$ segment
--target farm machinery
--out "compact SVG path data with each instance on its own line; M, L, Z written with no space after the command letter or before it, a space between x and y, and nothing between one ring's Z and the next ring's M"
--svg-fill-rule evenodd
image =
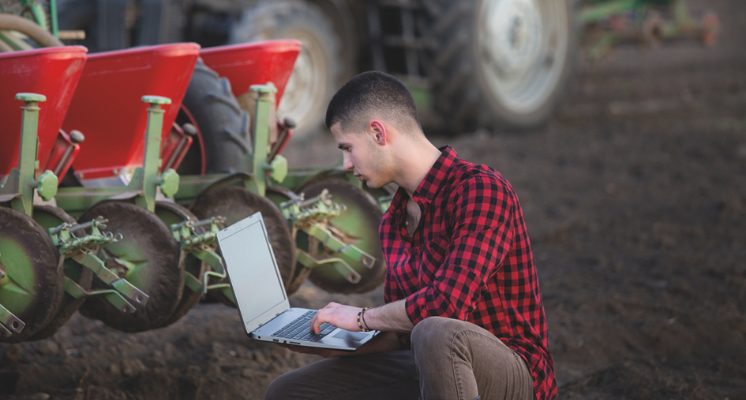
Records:
M480 129L523 130L543 125L551 118L574 70L578 50L586 48L590 59L599 59L618 43L652 44L679 38L690 38L712 44L717 34L718 20L712 13L689 13L683 0L282 0L59 0L60 27L86 31L87 39L82 43L93 52L146 44L193 41L205 47L272 39L297 39L304 43L290 86L290 94L281 105L280 114L293 116L299 124L295 137L309 137L318 132L326 104L338 87L356 73L374 69L397 76L411 89L428 130L454 134Z
M29 40L41 46L60 46L59 37L71 37L57 28L53 0L46 9L31 1L20 2L33 21L16 15L0 14L0 50L18 50L0 55L0 111L4 146L0 151L0 342L35 340L52 336L77 310L116 329L131 332L161 328L176 321L205 296L229 305L235 302L215 242L216 231L255 212L263 213L287 292L294 293L307 278L328 292L364 292L379 285L385 273L376 228L391 196L384 190L363 189L347 172L332 168L292 170L281 153L296 125L277 108L282 97L302 98L301 103L324 104L324 100L299 96L307 85L289 82L292 73L311 83L317 79L306 69L321 65L312 53L319 40L283 40L202 48L191 42L88 53L80 46L34 49ZM539 29L528 7L532 4L556 23L548 35L551 46L530 47L530 39L488 48L500 77L482 73L485 65L468 54L444 61L431 44L433 36L459 38L421 22L445 13L457 2L365 2L372 65L406 78L420 104L455 115L454 122L461 127L495 123L493 116L513 127L527 127L547 117L566 78L575 38L571 22L577 17L584 24L609 23L613 31L602 34L593 49L601 55L614 41L640 32L608 17L633 12L644 5L682 2L589 1L579 14L568 12L570 2L516 2L475 2L454 11L460 25L477 9L494 16L505 4L514 6L507 20ZM648 18L644 37L663 38L683 33L711 38L717 21L693 25L682 8L676 8L676 25ZM303 1L254 3L241 11L240 21L259 18L248 11L262 10L278 24ZM131 2L100 0L96 11L112 29L99 31L101 41L117 28L130 30L108 12ZM494 111L504 99L542 108L510 122L510 117L520 114L506 106L507 114ZM474 87L493 89L502 78L519 79L497 103L487 101L499 94L474 91ZM424 60L458 71L454 75L424 71ZM234 42L243 42L243 24L230 25ZM550 68L537 72L530 64L544 55ZM148 1L147 5L165 16L166 2ZM437 79L460 78L470 76L462 86ZM318 2L326 12L343 2ZM145 31L135 37L155 43L160 42ZM471 52L481 41L472 39L462 50ZM543 87L527 87L520 83L529 78ZM446 105L454 100L463 107L455 112ZM459 92L448 96L437 91L450 88ZM470 107L475 101L493 108ZM389 20L392 14L399 17L400 25ZM145 30L150 19L136 26Z
M206 295L231 306L234 300L214 237L219 229L259 211L263 214L287 292L292 293L308 278L327 291L348 293L367 291L381 284L384 268L376 231L388 193L365 191L348 173L335 169L292 170L280 152L292 134L293 121L276 119L276 110L302 45L298 41L286 40L202 49L195 43L159 45L89 54L80 46L42 48L0 54L0 118L3 138L0 196L0 343L43 339L52 335L77 311L126 333L156 329L174 323ZM228 140L241 150L230 163L216 158L215 143Z

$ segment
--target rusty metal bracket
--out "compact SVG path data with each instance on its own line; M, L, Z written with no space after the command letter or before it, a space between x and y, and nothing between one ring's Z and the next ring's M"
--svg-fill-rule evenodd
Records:
M144 306L149 299L148 295L143 292L125 279L120 277L105 266L104 262L96 256L86 251L79 251L71 257L77 262L93 271L95 275L105 283L109 285L118 293L138 304ZM131 265L123 260L112 258L111 261L130 269ZM118 306L118 301L113 303L110 295L106 298L116 306ZM102 291L100 292L92 292L92 294L111 293L108 291Z
M104 295L108 301L118 309L126 313L133 313L136 311L135 307L131 304L116 290L112 289L93 291L89 291L84 289L71 279L65 276L65 289L68 294L77 299L85 297L100 295Z
M333 227L324 228L319 224L315 224L303 229L308 235L319 240L321 244L329 250L336 256L345 260L346 264L361 264L368 269L372 268L375 262L375 258L362 250L353 244L347 243L343 240L340 240L339 234L335 232Z
M59 248L61 256L75 253L82 250L94 250L102 246L121 241L122 237L121 233L114 234L110 232L103 232L99 229L105 229L107 220L100 216L92 220L81 224L72 224L64 223L48 230L53 243ZM78 237L74 234L87 229L91 229L91 233Z
M56 227L49 229L49 234L55 246L59 249L62 260L66 256L86 268L90 269L100 279L113 289L90 291L85 290L72 280L65 277L65 291L75 298L97 295L104 295L110 303L123 312L134 312L135 308L123 296L140 305L146 305L149 296L106 267L103 261L95 254L100 247L121 241L122 237L121 233L114 234L100 230L106 228L107 220L100 216L83 224L74 224L64 223ZM129 270L132 266L122 260L113 258L108 261ZM81 232L85 234L81 236L75 236ZM92 233L85 233L89 228Z
M320 223L337 216L346 210L346 206L335 203L331 200L333 196L325 188L319 195L309 199L305 199L303 192L296 198L294 198L280 204L280 208L285 218L290 222L291 226L297 227L303 229L316 223Z
M311 269L323 265L330 264L334 264L335 267L346 280L352 284L356 284L360 282L362 278L360 274L356 271L346 262L340 258L335 257L320 259L315 258L308 253L298 248L297 253L297 261L305 267Z

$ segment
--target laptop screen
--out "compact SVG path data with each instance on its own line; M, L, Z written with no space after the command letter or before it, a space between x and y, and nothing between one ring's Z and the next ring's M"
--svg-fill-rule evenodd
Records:
M245 326L257 327L259 323L267 322L257 318L286 301L286 297L283 284L266 233L263 220L259 214L255 215L239 222L218 234L220 247L229 275L240 313ZM268 320L274 317L274 313L263 317Z

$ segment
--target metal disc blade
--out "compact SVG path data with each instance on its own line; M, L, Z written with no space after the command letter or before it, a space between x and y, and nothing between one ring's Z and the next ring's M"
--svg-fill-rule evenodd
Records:
M179 247L168 228L154 213L130 203L111 201L96 204L79 217L79 222L84 223L100 215L108 220L107 229L122 234L123 239L119 242L108 245L99 251L98 256L105 261L106 265L116 273L146 294L149 298L144 306L137 305L135 313L123 313L102 296L90 296L80 308L80 312L87 317L98 319L114 329L126 332L139 332L161 327L165 320L174 312L180 301L184 285L184 277L183 264ZM111 289L98 278L94 278L93 289ZM128 269L116 260L120 260L133 268Z
M25 323L23 330L8 337L0 336L0 342L15 343L26 341L42 329L57 315L64 292L64 275L58 270L59 254L44 228L27 215L9 208L0 207L0 280L0 304Z

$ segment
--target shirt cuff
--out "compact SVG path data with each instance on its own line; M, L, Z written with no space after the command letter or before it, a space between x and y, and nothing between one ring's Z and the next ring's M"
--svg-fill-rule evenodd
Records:
M411 322L415 325L429 316L430 316L427 307L427 301L426 297L428 288L426 287L405 298L405 311Z

